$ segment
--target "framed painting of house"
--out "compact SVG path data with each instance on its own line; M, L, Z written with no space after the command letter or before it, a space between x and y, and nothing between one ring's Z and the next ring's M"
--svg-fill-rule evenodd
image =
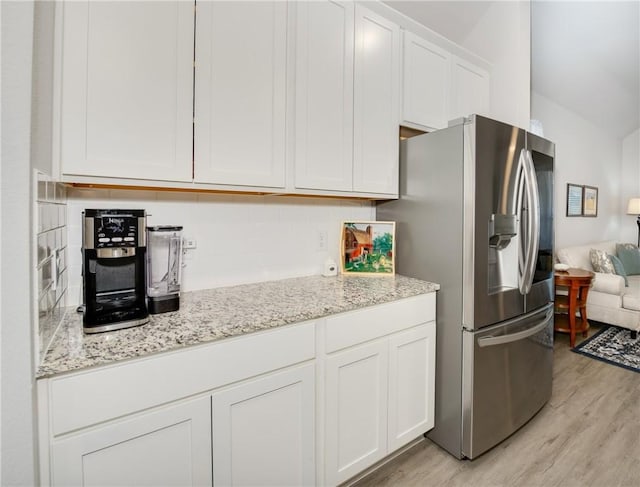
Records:
M395 272L395 254L394 250L395 238L395 222L389 221L343 221L340 253L341 257L341 270L343 274L347 274L375 276L393 276Z

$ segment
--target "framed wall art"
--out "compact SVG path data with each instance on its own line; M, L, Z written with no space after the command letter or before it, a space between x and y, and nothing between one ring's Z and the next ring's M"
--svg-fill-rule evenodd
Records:
M341 260L341 270L343 274L378 276L393 276L395 272L395 254L394 250L395 238L395 222L389 221L349 221L342 224L341 246L340 250Z
M583 216L588 217L597 217L598 199L598 188L584 185L583 188Z
M583 206L583 186L569 183L567 185L567 194L566 215L567 217L576 216L582 216Z

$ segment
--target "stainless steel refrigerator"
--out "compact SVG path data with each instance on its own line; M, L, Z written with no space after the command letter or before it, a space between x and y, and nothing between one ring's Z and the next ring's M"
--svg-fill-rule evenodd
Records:
M520 428L542 408L551 395L553 350L553 190L554 144L522 129L473 114L445 129L411 138L400 143L400 199L377 204L377 220L396 220L396 263L398 273L439 283L441 287L437 295L436 380L435 427L426 436L457 457L473 459L497 444Z

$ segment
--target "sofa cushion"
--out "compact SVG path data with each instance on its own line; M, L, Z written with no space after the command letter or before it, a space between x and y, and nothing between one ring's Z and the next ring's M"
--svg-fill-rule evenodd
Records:
M608 254L605 250L595 249L591 248L590 251L590 259L592 267L594 271L603 273L614 274L615 270L612 262Z
M622 303L622 307L626 309L640 311L640 275L633 275L628 278L629 282L629 286L624 293Z
M623 297L622 306L626 309L640 311L640 296L636 294L625 294Z
M566 264L573 268L579 268L589 270L593 270L590 259L590 249L595 249L604 250L609 254L616 254L616 241L605 241L582 246L567 247L557 250L556 255L559 262Z
M618 308L622 307L623 296L600 292L591 290L588 295L588 304L601 306L606 307Z
M625 283L623 278L615 274L595 273L594 279L592 282L592 290L595 291L620 296L625 295Z
M617 256L622 263L627 275L636 275L640 274L640 249L636 246L632 244L617 244L616 249Z
M615 274L619 275L623 277L625 281L625 286L628 287L629 285L627 276L626 272L622 263L617 256L613 255L609 255L609 257L612 263L615 270Z

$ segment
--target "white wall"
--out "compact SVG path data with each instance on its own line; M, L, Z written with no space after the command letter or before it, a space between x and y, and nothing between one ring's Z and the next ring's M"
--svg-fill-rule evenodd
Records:
M30 152L32 57L34 6L33 1L11 2L1 2L2 90L2 176L1 207L3 224L1 247L2 261L1 286L2 290L0 310L1 318L1 360L0 371L1 383L0 420L1 430L0 445L1 473L0 484L4 486L32 486L37 484L35 465L35 439L34 380L32 339L31 246L31 175Z
M534 92L532 96L532 118L540 120L544 126L544 137L556 143L555 176L555 240L556 248L598 241L619 239L621 218L626 209L622 207L620 196L620 186L623 175L621 171L621 141L605 134L600 129L552 101ZM598 187L598 217L566 217L566 191L567 183Z
M411 1L399 1L391 0L384 3L390 7L404 12L416 21L401 16L393 19L403 27L463 57L467 57L470 52L482 61L473 61L491 72L491 98L490 117L525 128L529 127L530 111L530 0L506 1L453 1L449 0ZM456 44L460 52L438 39L439 35ZM420 22L428 29L420 30L416 22Z
M67 205L69 281L67 306L81 302L81 211L86 208L141 208L148 211L148 225L184 225L184 236L196 240L198 249L186 251L182 290L186 291L314 274L320 274L327 256L338 262L341 222L347 220L375 220L375 208L369 201L292 197L227 195L121 190L72 189L68 193ZM321 248L321 235L326 244Z
M629 198L634 197L640 197L640 128L623 139L622 144L622 161L620 195L620 204L622 210L620 232L620 240L626 242L637 242L638 238L638 229L636 221L637 217L633 215L627 215L625 214Z
M489 7L474 27L460 42L462 46L492 63L491 78L491 116L504 122L528 129L530 116L530 1L491 1ZM460 8L465 8L462 2Z

